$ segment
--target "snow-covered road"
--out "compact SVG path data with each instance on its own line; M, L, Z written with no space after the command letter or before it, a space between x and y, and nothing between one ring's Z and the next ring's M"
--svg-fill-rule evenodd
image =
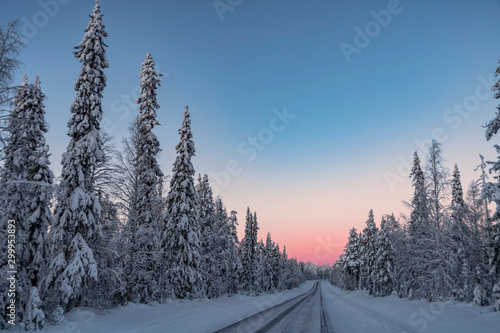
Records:
M385 318L344 299L336 291L328 282L318 281L309 292L247 318L216 332L219 333L228 333L232 332L251 333L305 332L316 333L351 332L382 332L386 333L397 332L413 332L408 329L389 319Z
M330 327L323 305L320 282L316 282L311 290L302 295L296 297L231 325L216 332L218 333L243 332L307 332L334 332Z
M59 326L47 327L42 332L61 333L113 332L130 333L200 333L223 332L245 333L250 332L332 332L339 333L384 332L416 332L420 333L447 332L459 333L463 332L498 333L500 325L500 312L492 312L492 307L481 307L455 302L429 303L423 300L411 301L394 296L382 297L370 297L366 291L346 292L325 281L307 281L298 288L280 293L255 296L236 295L214 299L182 300L172 300L165 304L131 304L110 310L108 314L99 314L89 308L77 308L68 313L66 322Z

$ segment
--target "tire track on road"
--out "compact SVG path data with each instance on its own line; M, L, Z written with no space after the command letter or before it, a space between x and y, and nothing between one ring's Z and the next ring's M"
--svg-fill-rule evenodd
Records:
M214 332L215 333L225 333L236 332L240 333L261 332L265 332L281 320L303 302L313 296L319 290L319 282L316 282L314 286L306 293L295 297L289 300L253 315Z

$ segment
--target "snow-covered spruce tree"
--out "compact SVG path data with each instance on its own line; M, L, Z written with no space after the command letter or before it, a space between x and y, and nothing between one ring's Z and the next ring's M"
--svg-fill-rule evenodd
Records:
M344 255L342 252L334 263L331 268L328 280L331 284L341 288L343 287L342 280L342 269L344 262Z
M460 173L456 164L455 164L452 181L451 221L449 235L451 239L450 244L457 264L454 268L453 277L454 293L454 297L461 301L471 301L473 296L472 290L475 286L474 277L474 264L472 255L471 232L466 224L467 210L463 195L463 191L460 179Z
M156 208L160 203L160 199L158 190L163 174L160 168L157 160L159 152L161 151L159 142L152 129L157 125L160 125L156 118L156 112L160 107L157 101L156 94L156 90L161 81L159 77L163 75L155 71L155 63L150 53L148 53L142 67L140 75L141 80L140 87L140 95L137 99L140 112L138 124L137 160L139 208L138 217L142 224L146 226L151 226L158 231L157 228L159 218Z
M14 219L16 223L16 258L18 298L17 302L19 319L27 329L37 329L42 328L45 316L40 307L40 301L38 297L38 290L40 283L46 273L46 260L48 247L47 240L47 232L51 219L50 204L53 175L49 167L49 148L45 140L45 135L47 128L43 101L45 97L41 90L40 81L37 75L35 84L28 85L26 75L23 84L18 90L18 95L14 102L14 106L9 117L8 129L10 136L5 149L5 163L1 179L2 189L7 192L2 193L2 224L7 232L7 224L5 219Z
M292 277L291 266L289 262L288 255L287 256L286 246L283 246L282 259L281 257L282 265L282 272L280 280L281 278L282 284L284 289L290 289Z
M442 228L443 220L444 218L442 201L447 198L447 190L449 186L448 175L449 177L449 170L443 166L443 162L441 145L437 140L433 139L427 155L426 171L426 175L429 182L428 187L429 193L429 197L428 201L430 217L436 228Z
M230 233L229 228L227 211L224 206L221 198L219 195L215 201L215 230L214 234L216 235L215 240L217 251L216 253L218 265L218 271L217 280L221 288L218 290L217 297L230 292L233 287L232 285L236 282L234 273L236 263L234 262L236 254L233 242L229 237Z
M283 265L282 255L280 251L280 248L278 243L276 243L272 250L272 284L273 290L283 290L283 284L282 277Z
M260 294L263 290L264 267L265 255L264 250L265 252L265 245L262 239L262 237L257 244L256 254L257 252L256 265L255 271L256 273L256 280L254 283L254 289L256 294Z
M240 246L240 251L242 268L240 274L240 281L241 289L247 292L249 291L251 282L249 281L253 275L252 268L253 268L251 258L252 254L251 239L252 216L249 207L247 207L245 222L245 234L243 238L239 244Z
M262 287L264 292L271 292L273 289L273 269L274 243L271 238L271 233L267 233L266 241L264 249L263 267Z
M19 121L25 117L19 114L24 114L29 102L29 87L27 87L27 77L25 76L22 85L17 88L17 95L13 103L13 108L9 114L8 127L8 131L14 131L11 135L6 145L3 150L5 156L4 167L1 171L1 185L0 226L0 230L2 237L0 237L0 249L2 253L8 254L8 237L8 220L22 221L27 209L26 204L27 202L23 196L23 194L13 182L19 180L19 175L21 172L20 165L16 166L15 161L16 150L20 147L15 147L12 143L18 141L14 130L19 128ZM8 295L9 283L7 279L9 277L7 273L8 269L8 256L5 255L0 258L0 308L5 310L9 300ZM8 328L8 323L7 311L2 311L0 318L0 329Z
M376 259L373 274L372 272L373 294L376 296L386 296L392 293L394 286L394 259L395 251L394 247L387 224L385 224L380 230L377 235L376 246Z
M432 277L428 269L428 265L431 259L430 246L436 246L432 239L432 225L430 221L424 174L420 165L420 161L416 152L414 154L413 165L410 176L412 179L412 184L414 188L414 195L411 204L412 211L411 211L408 230L409 236L408 252L412 254L409 260L408 269L399 280L403 284L400 288L400 296L408 296L411 298L424 298L428 295L424 291Z
M443 180L442 173L437 172L437 176L430 174L433 180L429 183L432 188L430 200L427 199L426 192L425 178L420 165L420 160L415 152L414 163L410 177L413 177L414 196L411 203L412 211L410 217L408 248L410 260L406 273L400 281L407 284L405 288L399 288L402 296L408 296L412 298L424 298L430 300L441 300L449 296L452 288L451 273L452 267L456 264L451 255L449 240L440 228L443 220L441 208L441 192L434 190L442 188L439 182ZM431 146L429 162L431 166L439 161L440 152L439 145ZM438 166L428 168L432 171L441 170ZM437 180L439 186L435 186Z
M433 272L433 283L430 284L431 288L425 287L431 293L425 296L429 299L434 300L444 299L450 295L454 282L453 283L454 272L460 264L457 259L453 250L453 241L447 234L446 229L449 229L449 220L444 213L443 200L447 199L449 184L449 170L443 166L443 162L441 145L437 140L432 140L427 156L426 173L428 184L429 195L428 200L430 226L433 236L429 240L429 244L427 248L429 253L428 270Z
M204 291L209 298L219 297L223 288L222 284L221 269L221 252L220 243L218 237L218 232L215 219L215 214L213 194L209 183L208 176L204 174L203 178L199 175L196 187L198 198L197 207L200 230L201 256L202 257L201 270L203 277Z
M399 293L400 289L407 290L406 287L407 283L401 281L400 278L407 276L408 265L408 261L411 256L408 251L408 237L405 228L403 228L400 222L395 217L393 214L383 216L380 229L384 229L390 240L393 249L392 258L392 291ZM378 240L382 243L382 238Z
M360 270L359 247L359 238L355 228L351 228L349 235L348 242L345 247L344 252L344 259L343 268L344 280L343 284L347 290L356 290L358 287Z
M401 231L401 226L398 220L397 221L395 217L393 212L391 215L385 215L385 218L384 216L386 230L392 233L392 232L396 232Z
M200 227L197 218L197 194L194 187L194 169L190 159L196 154L190 125L190 114L186 106L182 126L179 132L181 138L179 143L176 147L177 157L174 165L172 177L170 183L170 189L167 199L167 210L164 216L165 221L162 236L162 248L167 264L167 268L163 273L173 291L173 295L178 298L195 298L204 296L202 288L201 261Z
M229 280L227 283L228 293L235 294L239 293L240 287L240 275L242 268L241 262L241 258L238 253L238 247L239 243L236 228L238 224L237 219L237 211L232 210L229 217L227 219L227 233L226 237L227 247L227 259L229 267Z
M257 243L258 235L258 230L259 230L256 211L254 212L252 222L252 238L255 242L256 246L255 245L255 250L253 254L252 262L254 267L253 269L254 275L253 285L252 289L255 293L259 294L262 290L262 285L261 281L262 273L262 267L260 264L259 257L263 252L264 244L262 239Z
M500 174L500 145L493 145L499 155L497 161L489 162L492 166L489 173L495 173L496 182L486 182L483 188L482 196L490 201L494 201L496 205L496 209L491 218L486 220L487 231L492 221L496 221L495 225L491 225L491 232L488 233L489 238L489 242L488 246L490 255L488 267L490 279L493 283L492 291L492 300L496 311L500 311L500 221ZM496 114L494 119L489 122L486 126L485 136L488 141L497 133L500 128L500 105L498 105ZM491 88L495 93L493 98L500 99L500 79ZM495 76L500 75L500 66L498 66L495 72Z
M287 274L288 278L286 281L287 289L292 289L297 287L305 281L304 266L303 262L298 263L296 258L288 258L285 265L285 269L288 273ZM287 258L285 250L284 252L284 258Z
M373 282L374 276L371 276L376 272L374 271L377 251L376 247L377 231L378 231L374 220L373 210L370 210L368 219L366 222L366 227L360 237L359 255L360 261L360 269L359 288L368 290L372 295L373 291Z
M155 72L153 57L148 53L141 69L140 95L137 100L139 106L140 114L137 120L136 131L136 136L133 140L131 149L136 158L131 169L136 174L132 177L136 179L135 189L136 193L132 193L134 204L131 208L133 212L128 221L127 230L130 235L128 253L130 253L129 262L126 266L128 275L127 284L127 296L130 301L144 303L160 298L159 275L161 267L157 267L161 263L158 253L160 246L159 213L156 208L160 203L158 192L158 185L162 175L157 159L160 149L159 142L152 129L159 124L156 118L159 107L156 96L156 89L160 84L159 73Z
M18 256L21 269L25 269L29 284L25 290L30 290L28 301L26 305L24 323L28 329L39 329L43 324L44 314L40 307L41 303L38 297L38 291L43 277L47 274L48 236L47 232L52 216L50 209L52 193L51 185L53 180L53 174L49 166L49 147L44 139L48 129L45 119L45 113L43 101L45 97L41 90L39 76L35 80L35 84L31 86L32 92L31 108L26 116L24 127L27 131L24 138L29 140L24 148L28 150L28 163L24 165L27 175L26 175L28 195L26 196L28 208L26 219L23 227L26 237L23 244L18 240L22 255Z
M62 158L62 166L60 188L50 234L52 259L45 285L48 297L48 307L54 309L59 305L67 310L82 302L82 292L91 280L98 280L98 272L93 249L88 245L95 243L101 236L101 230L98 222L100 215L100 207L98 199L93 193L92 170L96 164L104 158L99 135L102 114L101 97L106 84L106 77L103 71L109 65L106 59L103 39L107 36L103 23L99 3L96 3L83 39L76 48L75 55L83 65L75 86L77 95L71 109L72 116L68 123L70 142Z
M245 231L245 236L243 241L242 262L241 283L243 290L252 293L256 293L256 284L258 284L257 274L257 231L255 228L257 225L256 221L254 224L254 218L248 206L247 209Z
M494 119L491 120L486 126L486 133L485 131L486 140L489 140L496 134L500 128L500 105L497 106L497 111ZM500 96L500 80L498 80L491 88L494 93L495 91L494 98L499 100ZM498 66L495 72L495 77L499 75L500 75L500 66ZM498 62L500 63L500 59Z
M237 234L237 228L238 224L237 213L236 211L232 210L229 217L228 216L229 234L228 236L232 239L233 244L237 245L239 242Z

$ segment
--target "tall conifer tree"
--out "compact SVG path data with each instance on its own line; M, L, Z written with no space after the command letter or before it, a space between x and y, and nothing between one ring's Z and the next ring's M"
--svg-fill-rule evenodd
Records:
M81 72L75 84L76 97L71 109L72 116L68 123L70 142L62 158L61 184L51 230L51 248L52 258L46 283L47 287L55 297L54 304L59 304L67 310L81 302L83 290L88 286L90 281L98 279L98 270L91 245L101 236L101 229L98 222L100 215L100 207L98 199L93 193L93 167L104 158L99 134L102 115L102 108L101 104L102 92L106 85L106 77L103 70L109 66L106 59L104 37L108 36L102 21L100 5L96 2L83 38L74 54L82 64Z

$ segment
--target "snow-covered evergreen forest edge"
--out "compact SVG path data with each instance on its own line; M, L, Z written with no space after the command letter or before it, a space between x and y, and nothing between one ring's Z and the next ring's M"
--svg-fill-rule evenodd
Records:
M141 93L137 100L139 112L123 142L123 151L116 150L112 139L99 127L102 116L101 100L106 86L106 31L97 1L82 40L75 48L74 54L82 66L75 85L76 96L68 114L68 134L70 141L63 156L61 175L56 178L50 169L50 151L45 139L47 128L41 78L36 77L32 84L26 76L20 86L12 86L19 66L18 56L24 46L15 20L0 30L0 103L2 113L0 189L0 309L0 329L38 330L48 326L71 322L80 313L110 313L148 312L159 314L175 307L183 320L181 308L190 305L196 311L203 311L220 301L218 309L242 303L240 309L255 306L255 299L269 297L263 294L291 295L304 290L304 280L319 278L326 279L339 288L328 285L338 298L347 297L352 301L360 294L340 291L366 290L371 295L397 301L396 297L429 302L463 302L500 312L500 177L500 161L487 162L480 158L481 179L470 184L464 196L458 165L450 172L444 165L440 142L433 141L423 166L416 152L411 173L414 195L408 205L411 215L397 219L394 215L384 215L378 228L372 210L362 233L352 228L344 252L333 266L317 266L288 257L285 247L275 243L268 232L265 242L259 238L257 213L247 209L245 217L245 234L240 240L236 231L238 223L237 212L227 210L221 197L214 197L207 175L197 174L191 161L195 151L189 108L185 108L172 174L165 176L158 163L160 143L154 132L159 124L155 114L160 107L156 98L162 75L156 71L153 56L147 53L139 74ZM500 106L495 117L486 127L486 140L491 139L500 129ZM500 96L500 81L491 88ZM488 206L492 201L497 205L490 214ZM494 182L488 182L488 174L493 174Z
M71 139L63 156L61 176L56 181L50 168L49 149L44 136L47 131L41 81L38 77L30 84L26 75L20 86L7 90L19 65L16 57L23 46L14 21L1 31L2 101L5 105L13 95L6 122L1 179L1 265L0 328L22 327L28 330L41 329L46 323L57 324L64 322L64 314L76 307L89 307L102 311L131 302L136 303L165 302L170 299L216 298L224 295L239 294L253 295L298 287L306 277L305 265L287 257L286 248L274 243L269 233L265 242L258 240L258 214L247 209L245 223L245 235L240 242L235 230L239 222L235 210L228 213L220 197L214 199L207 175L199 176L195 185L195 170L191 162L195 151L189 111L186 106L168 192L164 193L165 178L157 162L160 144L153 130L159 124L155 117L158 109L156 90L161 81L152 56L147 54L140 73L140 95L137 101L140 112L130 127L130 136L124 140L124 150L119 152L113 148L112 139L99 127L102 114L101 100L106 83L106 33L99 4L96 2L83 38L75 49L74 55L82 65L75 87L76 94L68 124L68 134Z

